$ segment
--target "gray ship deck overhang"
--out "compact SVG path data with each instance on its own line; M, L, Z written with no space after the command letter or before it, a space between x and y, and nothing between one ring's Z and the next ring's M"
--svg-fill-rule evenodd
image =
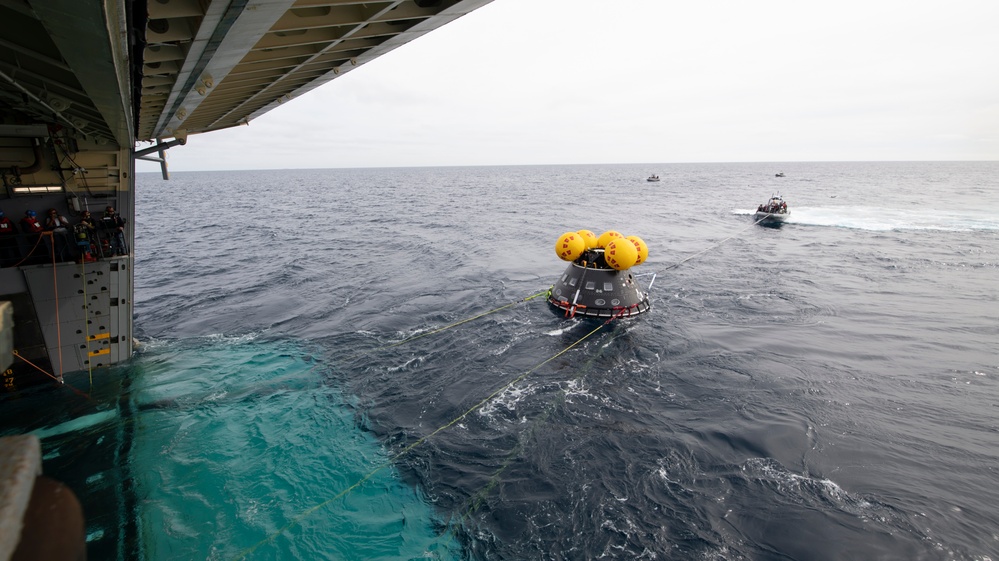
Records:
M131 148L135 142L178 138L244 124L267 112L484 5L492 0L402 0L363 2L344 0L169 0L130 1L32 0L0 0L0 19L6 26L0 45L0 106L5 122L56 122L98 143Z

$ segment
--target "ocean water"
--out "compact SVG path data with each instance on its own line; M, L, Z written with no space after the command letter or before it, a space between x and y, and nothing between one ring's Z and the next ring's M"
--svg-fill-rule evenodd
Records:
M999 162L614 165L312 170L176 173L168 183L149 173L138 178L135 255L137 355L131 365L69 377L63 389L5 399L4 431L31 430L43 437L46 472L71 484L85 505L91 559L344 559L999 560ZM553 245L560 233L585 228L641 236L650 247L650 260L632 270L651 293L653 311L632 320L603 323L562 317L538 297L563 270ZM779 228L753 225L752 210L778 191L788 203L791 219Z

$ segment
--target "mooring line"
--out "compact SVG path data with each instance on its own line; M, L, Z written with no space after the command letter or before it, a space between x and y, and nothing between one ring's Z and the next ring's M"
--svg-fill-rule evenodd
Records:
M665 268L664 271L678 266L720 246L730 240L738 236L743 232L757 225L767 218L765 217L758 220L752 224L730 236L711 246L706 249L692 255L672 265Z
M428 332L412 336L397 342L372 349L376 351L395 347L428 336L433 335L486 316L516 305L523 302L529 301L541 295L547 294L547 289L537 293L488 311L479 314L453 323Z
M60 379L53 374L47 371L41 367L35 364L26 358L19 354L19 353L16 349L12 351L12 356L16 357L43 374L51 378L62 385L64 385L64 381Z
M66 383L64 379L59 378L38 365L32 362L22 355L15 349L12 352L12 356L16 357L42 374L52 379L59 384L68 388L75 393L88 399L92 399L90 394L76 388L70 384Z
M521 439L513 448L500 466L490 477L486 484L477 492L469 497L468 506L457 519L457 526L462 525L483 504L494 487L500 482L502 473L509 467L524 448L524 444ZM536 418L525 432L525 439L531 437L542 423L546 422L553 413L558 404L564 403L567 389L563 387L548 403L545 410L541 416ZM596 360L602 356L605 346L601 346L600 351L589 358L579 373L568 381L573 382L582 378L589 372ZM449 530L439 535L438 540L448 533L455 535L455 526L451 526Z
M747 230L757 225L767 219L767 217L763 217L744 228L738 231L734 234L712 245L707 248L689 256L676 263L666 266L663 270L650 273L644 273L633 276L638 277L650 275L656 276L661 272L664 272L677 267L720 246L728 241L737 237ZM651 282L649 288L651 290ZM653 283L655 279L653 278Z
M529 301L542 295L547 294L548 289L536 293L498 307L429 331L408 337L396 342L383 345L366 350L358 350L341 358L345 362L353 361L363 356L370 355L376 352L400 346L424 337L437 334L450 329L473 321L514 306L521 303Z
M422 338L440 333L450 329L473 321L533 299L548 293L548 289L544 290L498 307L438 328L433 330L408 337L396 342L383 345L367 350L358 350L341 358L345 362L353 361L363 356L368 356L380 351L400 346Z
M232 561L238 561L251 554L261 546L273 541L279 536L315 512L332 503L344 497L362 485L383 469L392 465L411 451L439 433L452 427L499 395L523 380L540 368L571 350L618 317L616 314L562 350L536 365L493 392L447 423L439 427L432 432L418 439L369 472L357 481L331 498L303 511L269 536L238 554ZM529 299L548 292L546 291L527 297Z

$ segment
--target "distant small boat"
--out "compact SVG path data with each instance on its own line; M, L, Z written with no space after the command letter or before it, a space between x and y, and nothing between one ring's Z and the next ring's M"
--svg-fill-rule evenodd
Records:
M660 181L660 177L654 174L647 178L648 183L649 182L658 182Z
M779 172L774 175L777 177L785 177L785 176L784 172Z
M760 205L754 215L754 219L757 223L766 225L769 224L781 224L786 220L790 213L785 202L779 194L771 197L769 201Z

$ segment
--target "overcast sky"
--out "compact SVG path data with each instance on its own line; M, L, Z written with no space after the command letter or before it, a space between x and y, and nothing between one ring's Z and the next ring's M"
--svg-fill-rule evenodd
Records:
M495 0L484 7L356 69L242 127L189 137L188 145L168 150L170 171L362 167L611 163L845 161L862 160L999 160L999 0L849 0L834 2L743 0ZM158 164L138 162L139 171L158 171Z

